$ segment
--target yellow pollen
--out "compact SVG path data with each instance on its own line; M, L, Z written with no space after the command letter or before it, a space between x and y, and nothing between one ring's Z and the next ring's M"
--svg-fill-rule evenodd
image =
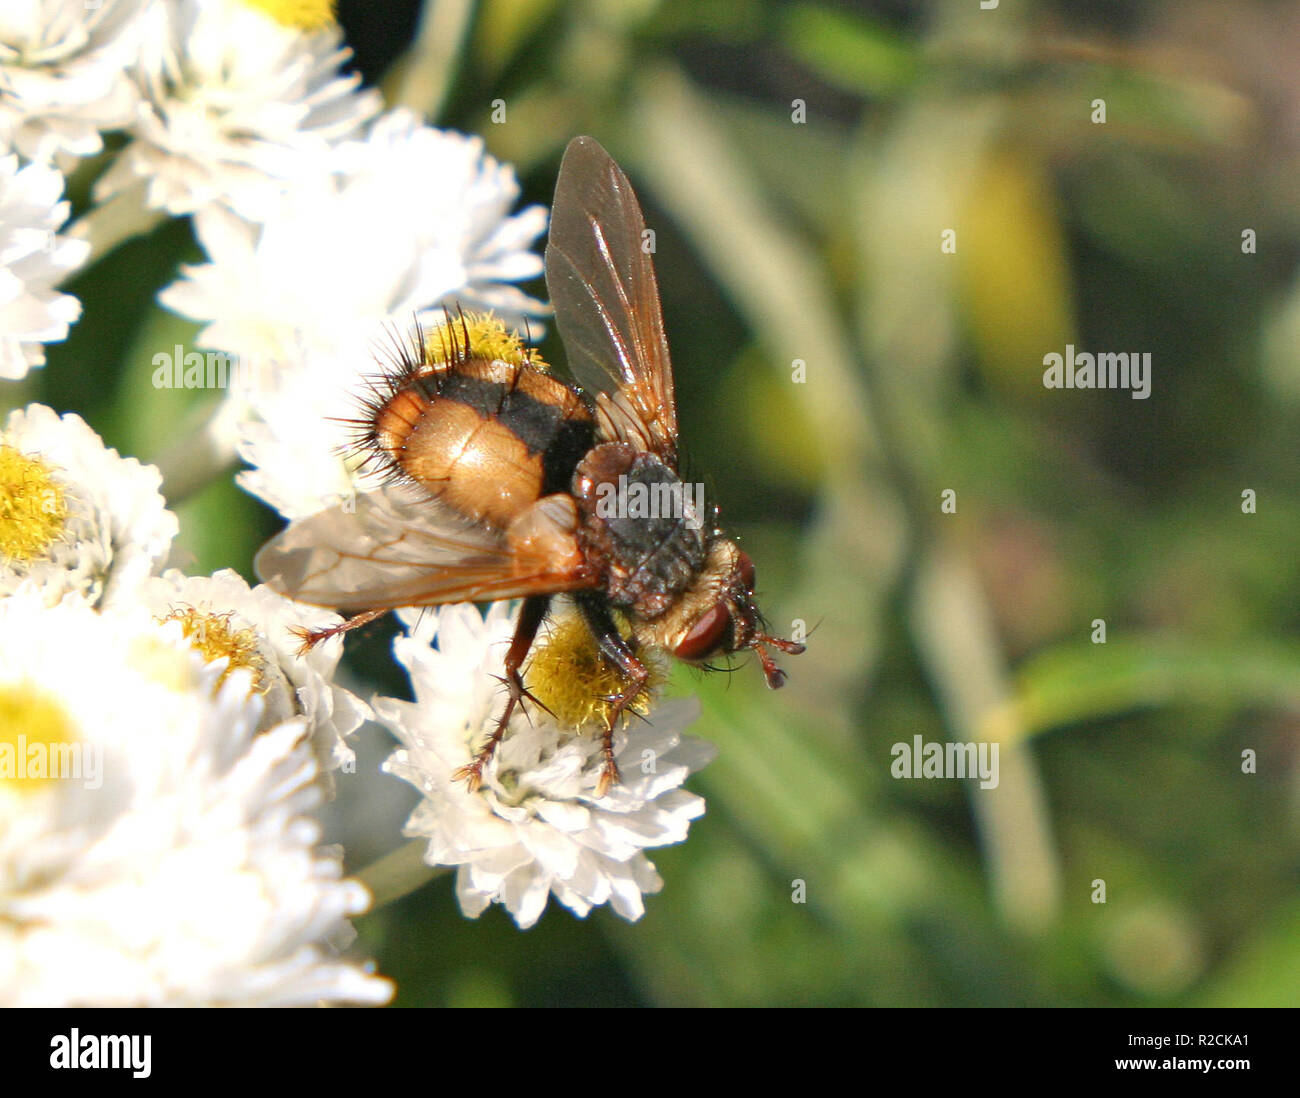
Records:
M507 328L502 321L490 313L466 312L453 318L449 324L440 324L426 330L424 335L427 361L429 365L445 364L449 357L484 358L503 361L516 365L527 363L540 370L547 371L549 367L538 351L526 345L518 333ZM448 355L454 349L460 355ZM464 347L468 332L468 348Z
M25 563L48 555L49 548L62 533L68 514L68 509L63 490L50 474L49 469L37 459L25 456L11 446L0 444L0 563Z
M561 726L577 731L588 729L604 730L612 705L603 697L619 693L623 688L622 675L604 660L590 631L580 617L572 616L555 621L532 655L525 677L528 690L553 713ZM650 699L667 678L665 662L658 652L642 652L637 655L651 672L645 688L627 708L645 716L650 709Z
M312 31L326 28L335 24L335 0L242 0L245 6L264 13L281 25Z
M185 654L156 636L141 635L132 639L128 648L128 661L132 669L151 682L177 693L189 692L195 685L195 676L189 660Z
M0 787L29 793L52 779L68 776L67 769L75 763L79 771L77 735L67 713L57 700L26 684L0 685Z
M215 685L218 690L235 669L246 668L253 672L252 693L264 693L269 687L255 632L249 628L240 629L232 625L233 612L215 613L187 606L172 610L166 615L156 619L160 624L170 621L179 621L184 635L208 663L227 656L230 661Z

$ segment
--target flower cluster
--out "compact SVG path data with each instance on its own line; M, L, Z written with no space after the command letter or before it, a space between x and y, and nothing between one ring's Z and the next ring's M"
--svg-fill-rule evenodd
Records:
M350 760L346 739L370 713L365 703L333 681L341 647L335 640L300 656L290 627L305 622L322 628L340 619L223 572L209 578L160 571L179 527L160 492L158 471L108 449L80 417L36 405L11 412L0 432L0 837L0 1004L121 1004L381 1002L390 985L336 954L349 934L346 918L365 910L369 897L356 883L342 880L339 854L322 847L311 814L328 788L322 776Z
M20 164L17 155L0 153L0 379L21 380L32 366L44 365L44 343L66 339L70 326L80 316L80 304L74 296L56 291L57 284L85 261L89 248L85 241L74 239L58 232L68 218L69 206L62 198L64 179L56 169L41 163Z
M32 402L0 420L0 1005L314 1004L387 1002L393 987L351 952L351 918L368 910L370 893L343 875L341 850L322 845L317 813L355 766L352 735L375 716L401 744L383 768L423 794L406 827L430 865L455 866L461 910L471 917L500 902L523 928L536 923L551 896L582 917L601 904L632 920L662 883L645 851L684 839L704 801L680 788L712 751L681 733L697 712L691 703L644 697L613 741L624 779L607 792L601 782L599 682L574 669L594 658L586 630L553 629L525 672L540 693L548 673L582 696L582 711L521 709L474 791L455 779L493 726L501 699L493 685L515 617L507 605L402 612L395 654L411 678L415 702L379 697L372 707L338 680L342 617L226 570L200 577L177 568L179 522L162 493L246 463L237 481L292 523L374 487L347 446L346 426L378 353L457 308L486 311L493 332L546 312L516 284L542 274L535 246L547 223L541 206L521 210L515 173L489 156L481 139L435 129L361 85L327 0L30 0L0 10L0 381L22 381L79 319L82 304L60 285L122 239L166 217L190 217L204 256L159 290L160 305L200 325L197 346L230 356L242 369L217 400L191 468L163 461L164 470L118 454L80 417ZM65 171L99 170L85 215L70 224Z
M0 1004L375 1003L389 999L392 986L347 954L350 918L368 908L367 890L343 877L341 851L323 845L315 814L337 774L353 767L350 736L371 713L364 701L335 680L342 642L330 640L302 653L295 628L330 628L342 619L221 571L211 578L167 570L179 524L163 497L160 471L109 449L81 418L32 403L0 420L0 938ZM332 20L290 24L273 17L277 7L222 0L32 0L0 11L0 379L21 380L76 323L82 306L58 285L92 258L93 223L133 204L167 214L256 219L335 169L323 163L379 109L377 94L359 89ZM69 227L64 172L103 148L108 130L124 134L84 221Z
M631 921L643 915L643 894L656 892L663 886L644 850L685 840L690 821L704 813L704 800L679 788L685 779L713 758L712 746L681 734L699 713L695 700L663 700L643 720L634 720L616 733L615 748L623 779L602 796L598 791L603 767L599 738L591 725L575 729L559 716L538 709L513 717L510 731L484 771L481 787L471 792L455 772L471 761L500 704L494 677L516 617L500 602L484 616L471 606L447 606L438 613L401 612L409 634L395 640L395 655L411 676L416 702L376 698L376 714L402 744L386 763L386 770L416 786L423 798L408 822L406 833L426 841L425 860L431 865L457 866L457 895L464 914L477 917L492 901L505 905L522 929L534 925L551 895L582 917L595 905L606 904ZM534 663L573 664L552 646L568 644L563 630L556 630L534 658Z
M146 13L140 47L128 73L138 101L128 130L131 140L96 186L96 197L103 201L139 185L147 205L174 215L194 213L212 207L225 207L253 220L267 218L297 181L309 181L330 169L330 147L353 133L380 108L378 94L358 88L359 76L341 71L350 56L335 25L285 25L252 6L223 0L167 0Z
M383 1003L391 993L388 983L338 956L334 947L347 931L346 918L364 911L370 898L358 884L342 879L338 855L319 846L319 829L310 816L322 797L306 714L267 724L268 699L258 681L260 666L235 667L231 656L208 660L176 620L161 622L142 607L101 612L74 598L51 607L30 588L0 601L0 765L11 763L0 789L0 1000L7 1005L308 1005L320 1002Z

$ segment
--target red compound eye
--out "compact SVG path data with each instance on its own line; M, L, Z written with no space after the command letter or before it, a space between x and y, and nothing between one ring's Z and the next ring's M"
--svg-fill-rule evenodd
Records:
M674 650L677 657L684 660L698 660L715 651L722 643L725 634L731 623L730 612L724 603L717 603L701 617Z
M741 551L737 563L737 570L740 578L746 590L752 593L755 583L755 569L752 560L747 553Z

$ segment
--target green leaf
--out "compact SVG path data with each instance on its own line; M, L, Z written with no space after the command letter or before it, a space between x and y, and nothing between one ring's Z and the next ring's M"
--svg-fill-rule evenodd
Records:
M785 41L795 56L828 82L852 92L870 96L878 96L897 93L915 80L919 67L918 57L912 46L888 29L858 16L811 5L800 5L789 13L785 22Z
M1017 673L1013 712L998 710L986 715L983 723L986 733L999 739L1001 730L1017 728L1027 737L1055 727L1101 719L1136 709L1175 703L1300 708L1300 646L1276 641L1215 646L1160 635L1118 639L1104 644L1072 643L1048 650L1023 665Z
M1300 905L1293 905L1284 915L1225 964L1219 974L1205 986L1197 996L1193 1005L1219 1007L1300 1007Z

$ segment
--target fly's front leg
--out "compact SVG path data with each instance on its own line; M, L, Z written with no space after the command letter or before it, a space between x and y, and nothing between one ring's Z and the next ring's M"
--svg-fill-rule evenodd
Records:
M611 703L602 742L605 764L595 792L598 797L603 796L620 778L613 747L613 731L620 716L642 691L649 676L649 671L637 657L628 641L621 635L606 602L598 598L577 596L578 606L605 660L619 671L623 679L623 688L619 693L607 696L603 699Z
M504 734L513 711L526 699L545 709L524 687L520 673L520 669L530 650L549 606L550 595L529 596L524 602L516 626L513 638L505 658L504 675L501 680L507 686L508 696L505 709L487 743L480 751L473 762L457 770L453 775L453 780L466 780L471 793L481 786L483 768L492 758Z

